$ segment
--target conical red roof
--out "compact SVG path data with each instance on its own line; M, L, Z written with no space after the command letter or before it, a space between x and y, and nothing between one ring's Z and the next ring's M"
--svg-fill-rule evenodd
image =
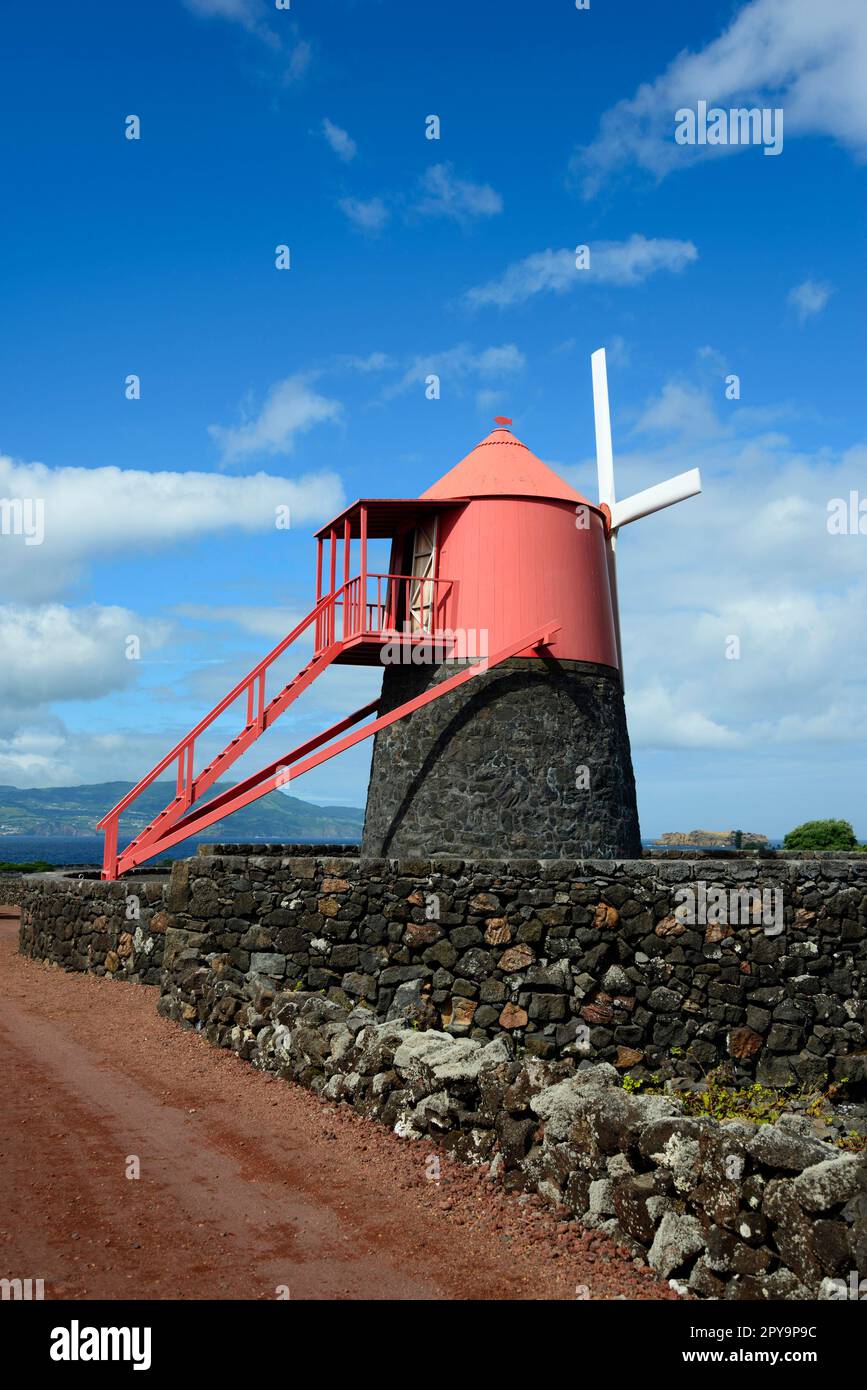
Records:
M498 427L476 446L471 452L420 496L435 500L498 496L522 496L563 500L575 504L594 505L544 463L506 428Z

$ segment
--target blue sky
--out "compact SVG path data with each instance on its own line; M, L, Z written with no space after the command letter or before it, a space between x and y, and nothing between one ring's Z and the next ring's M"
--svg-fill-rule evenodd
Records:
M733 824L775 835L813 815L847 816L864 837L867 534L829 535L828 501L867 489L864 407L867 12L859 0L756 0L743 4L595 0L582 12L567 0L415 6L393 0L295 0L287 12L264 0L163 0L144 6L48 3L3 9L0 144L6 212L0 224L0 497L46 499L45 543L0 534L0 782L40 786L141 775L313 603L313 529L350 497L418 494L466 453L502 411L534 451L595 498L590 351L607 346L619 493L624 495L698 464L703 496L624 530L619 555L627 698L643 832ZM724 108L745 103L784 109L784 150L676 146L673 112L700 99ZM377 673L343 667L326 675L255 753L263 762L375 694ZM321 801L363 805L370 750L365 744L293 785L294 793ZM570 273L568 251L590 245L591 272ZM275 529L274 508L292 505L292 531ZM274 248L290 245L292 270L275 270ZM424 376L441 375L441 399L425 399ZM141 376L141 400L124 399L127 374ZM141 637L141 661L125 659L127 635ZM141 139L125 139L127 115L141 118ZM725 378L740 376L740 400L726 400ZM440 140L425 139L428 115L440 117ZM725 657L729 636L740 637L740 660Z

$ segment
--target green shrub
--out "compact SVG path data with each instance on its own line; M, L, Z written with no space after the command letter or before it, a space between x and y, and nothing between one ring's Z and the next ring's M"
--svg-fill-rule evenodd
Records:
M852 850L858 848L855 834L849 821L827 819L806 822L789 832L782 843L785 850Z

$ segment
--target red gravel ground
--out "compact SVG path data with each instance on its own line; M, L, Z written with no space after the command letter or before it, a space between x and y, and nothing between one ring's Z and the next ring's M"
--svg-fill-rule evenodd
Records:
M44 1278L46 1298L273 1299L282 1285L293 1299L667 1299L676 1295L607 1240L560 1219L539 1201L506 1194L478 1169L440 1158L440 1182L427 1177L431 1144L400 1140L386 1129L288 1083L269 1077L155 1014L156 989L47 968L17 955L17 919L0 920L0 1045L3 1061L0 1097L0 1277ZM140 1179L125 1176L129 1155L140 1158Z

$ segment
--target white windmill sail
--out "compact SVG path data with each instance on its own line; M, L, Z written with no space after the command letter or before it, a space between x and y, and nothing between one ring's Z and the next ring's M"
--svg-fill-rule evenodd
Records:
M696 468L640 492L620 502L616 501L613 452L605 349L599 349L591 355L599 499L610 511L611 520L609 554L609 577L613 604L620 673L623 681L623 667L615 555L617 535L621 527L702 492L700 471Z
M612 530L617 530L622 526L652 513L666 508L701 492L700 470L695 468L636 494L622 502L615 502L612 508Z
M614 480L614 466L605 349L599 349L591 355L593 391L599 501L612 509L615 501Z

